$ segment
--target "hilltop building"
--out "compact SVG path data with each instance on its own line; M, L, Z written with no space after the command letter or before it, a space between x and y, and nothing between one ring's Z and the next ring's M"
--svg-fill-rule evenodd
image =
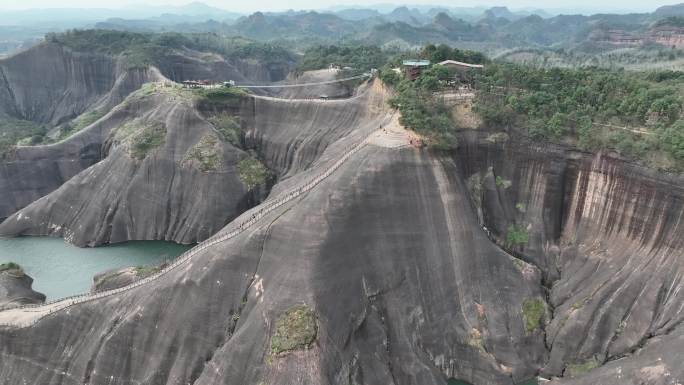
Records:
M413 81L421 74L423 70L430 66L430 60L403 60L402 65L404 74L406 78Z
M484 70L484 66L480 64L474 64L468 63L452 60L446 60L436 64L443 66L447 68L453 80L452 81L456 83L472 83L474 73Z

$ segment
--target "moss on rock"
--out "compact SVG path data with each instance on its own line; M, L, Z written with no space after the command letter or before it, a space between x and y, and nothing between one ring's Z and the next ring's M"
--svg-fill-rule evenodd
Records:
M105 115L105 111L96 110L92 110L81 115L68 124L63 127L59 136L59 140L65 139L80 131L94 123Z
M271 353L277 354L300 349L306 349L315 341L317 334L317 325L315 313L307 305L297 305L288 310L277 320L275 333L271 340Z
M167 266L167 265L168 264L164 263L160 265L144 266L136 266L134 269L137 278L145 278L152 275L157 273Z
M23 268L19 265L13 262L6 262L8 263L4 263L0 264L0 273L3 273L15 276L19 276L20 277L25 275Z
M203 136L198 143L193 146L185 155L181 164L197 164L200 171L205 172L214 171L220 168L221 162L221 155L219 139L217 136L212 134Z
M529 235L527 230L525 227L513 224L508 227L507 231L506 240L506 247L510 247L521 246L527 244L529 240Z
M252 155L241 160L238 165L239 177L240 179L250 190L257 186L265 184L272 174L261 161Z
M477 329L473 328L469 334L468 344L478 350L484 353L486 351L484 343L484 339L481 332Z
M114 133L114 140L122 143L126 145L128 153L135 159L141 160L145 158L150 152L164 144L166 133L166 129L165 125L159 122L149 121L144 121L139 119L135 119L124 124L116 129Z
M601 362L594 357L588 360L567 365L564 376L568 376L572 377L584 374L600 366Z
M527 299L523 302L522 307L523 317L526 327L526 331L530 333L534 331L540 327L544 319L545 313L545 304L543 300L536 298L532 299Z
M240 147L242 138L242 130L239 123L236 118L228 114L225 113L213 116L208 119L208 120L215 128L218 133L221 140L230 143L236 147Z

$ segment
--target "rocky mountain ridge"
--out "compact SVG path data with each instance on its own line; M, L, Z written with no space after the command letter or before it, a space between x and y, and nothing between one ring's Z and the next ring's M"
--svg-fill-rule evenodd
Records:
M31 328L0 330L3 359L0 376L17 381L44 379L57 384L111 382L205 383L400 384L445 384L450 377L476 384L514 384L540 374L559 383L660 383L653 373L669 373L669 379L684 378L681 368L682 265L681 217L684 213L683 182L601 154L590 154L559 146L543 146L485 129L460 132L460 150L448 154L410 148L364 147L315 188L265 216L255 225L234 238L200 251L191 262L147 284L121 294L83 303L47 316ZM270 194L284 193L317 175L394 113L386 106L387 92L376 83L358 97L339 101L291 100L255 97L242 98L238 107L246 142L279 177ZM273 353L272 339L283 316L302 303L316 315L317 333L311 348L280 354ZM153 93L142 100L166 109L163 96ZM524 243L508 240L511 226L528 238ZM42 338L52 351L29 342L35 338ZM246 211L234 223L247 220L254 211ZM124 149L112 146L110 156Z

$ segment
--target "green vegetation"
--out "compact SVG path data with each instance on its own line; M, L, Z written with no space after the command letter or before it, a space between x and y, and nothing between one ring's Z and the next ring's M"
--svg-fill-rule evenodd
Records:
M541 326L544 319L545 313L545 304L543 300L536 298L534 299L526 299L522 305L523 319L525 323L526 331L530 333L537 329Z
M194 94L201 98L206 99L210 101L221 102L232 100L237 100L241 97L247 94L243 89L235 87L220 87L216 88L202 88L193 90Z
M6 262L8 263L4 263L0 264L0 273L4 273L15 276L22 276L25 274L21 266L13 262Z
M161 146L164 142L166 133L166 129L164 125L160 124L156 125L147 126L136 134L130 138L130 154L135 158L140 160L145 158L149 152L156 148Z
M70 30L64 33L50 33L46 35L46 41L66 46L76 51L98 53L113 55L123 55L126 59L129 68L143 68L159 63L174 50L189 49L213 52L236 59L251 59L258 60L264 64L290 62L294 61L293 56L283 48L265 43L259 43L238 37L227 38L217 34L209 33L184 34L180 33L141 33L107 30Z
M294 350L307 348L315 341L317 334L317 323L315 314L312 309L305 305L298 305L291 308L277 320L275 333L271 341L271 353L278 354Z
M67 124L63 127L59 137L60 140L63 140L80 131L84 128L92 124L98 120L106 114L103 111L95 110L92 111L88 112L81 115L72 122Z
M584 374L600 366L601 362L595 357L591 358L591 359L581 362L568 365L565 370L564 376L568 376L572 377Z
M215 135L206 135L201 138L199 142L192 147L185 155L182 162L183 164L195 161L198 163L198 167L200 171L205 172L214 171L218 169L221 163L221 156L219 138Z
M161 146L164 142L166 134L166 128L163 123L150 121L143 121L139 119L135 119L126 123L119 127L114 132L114 139L118 142L123 143L127 146L128 152L134 159L142 160L153 150Z
M387 52L376 46L352 45L348 46L326 45L320 45L306 49L303 56L300 60L297 69L300 71L314 70L326 68L331 64L335 64L342 67L350 67L354 70L367 71L372 68L379 68L386 63L389 58Z
M469 334L469 336L468 345L469 345L482 352L486 352L484 341L482 334L478 329L474 328L473 328Z
M652 158L663 151L673 160L661 168L676 168L670 163L675 163L680 170L684 164L684 120L680 119L684 97L684 73L667 71L632 72L595 68L563 69L559 68L543 69L510 64L489 64L478 80L478 86L482 91L476 103L476 109L487 124L498 126L526 127L529 135L536 140L570 141L587 150L614 150L625 156L636 159Z
M166 264L161 264L163 265L145 266L136 266L134 269L136 276L137 277L142 279L157 273L161 271L165 265Z
M498 175L497 175L495 179L495 182L496 186L505 189L507 189L512 186L512 182L509 180L505 179L502 177Z
M451 76L447 67L434 64L446 60L455 60L473 63L482 63L487 61L486 57L478 52L453 48L443 44L436 46L431 44L424 47L421 51L404 53L395 57L384 66L380 68L379 77L386 84L395 88L397 95L389 102L392 106L399 109L401 113L400 122L406 127L415 131L423 137L426 144L430 147L438 149L453 149L458 145L455 133L457 128L449 109L441 100L435 97L433 93L442 89ZM404 78L392 69L401 65L401 60L408 58L429 59L433 64L422 72L418 78L413 81Z
M527 244L529 237L528 231L525 227L513 224L508 227L507 231L506 240L506 247L510 247L521 246Z
M401 112L400 121L402 125L415 131L425 138L426 144L431 147L439 149L448 149L457 147L457 140L455 134L455 126L448 109L446 105L431 94L438 87L438 76L442 71L438 69L425 71L413 82L405 79L396 84L397 96L390 100L390 104ZM382 71L380 76L387 78L386 71Z
M260 162L255 156L251 155L241 160L238 165L239 177L240 179L250 190L258 186L266 183L271 176L271 173L262 162Z
M33 145L40 144L47 141L45 135L47 131L45 127L39 125L29 121L10 118L0 118L0 157L9 152L18 144L23 145Z
M516 202L515 208L519 211L523 213L526 211L526 207L524 203L518 202L517 204Z
M226 113L222 113L208 118L208 120L214 127L219 134L220 139L223 141L228 142L237 147L241 147L243 134L240 124L236 118Z
M480 64L488 62L488 60L485 55L480 52L469 50L464 50L456 48L452 48L447 45L443 44L438 45L428 44L422 50L419 55L420 58L429 60L434 64L447 60L452 60L475 64Z

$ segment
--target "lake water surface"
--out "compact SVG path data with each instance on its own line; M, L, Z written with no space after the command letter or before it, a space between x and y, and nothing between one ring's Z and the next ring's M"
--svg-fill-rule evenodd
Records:
M33 278L33 290L43 293L50 300L88 292L92 284L93 276L107 270L130 266L157 264L165 260L172 260L191 247L168 242L158 241L138 241L94 248L79 248L65 243L62 239L38 237L22 237L9 239L0 239L0 264L6 262L15 262L22 266L27 274Z

